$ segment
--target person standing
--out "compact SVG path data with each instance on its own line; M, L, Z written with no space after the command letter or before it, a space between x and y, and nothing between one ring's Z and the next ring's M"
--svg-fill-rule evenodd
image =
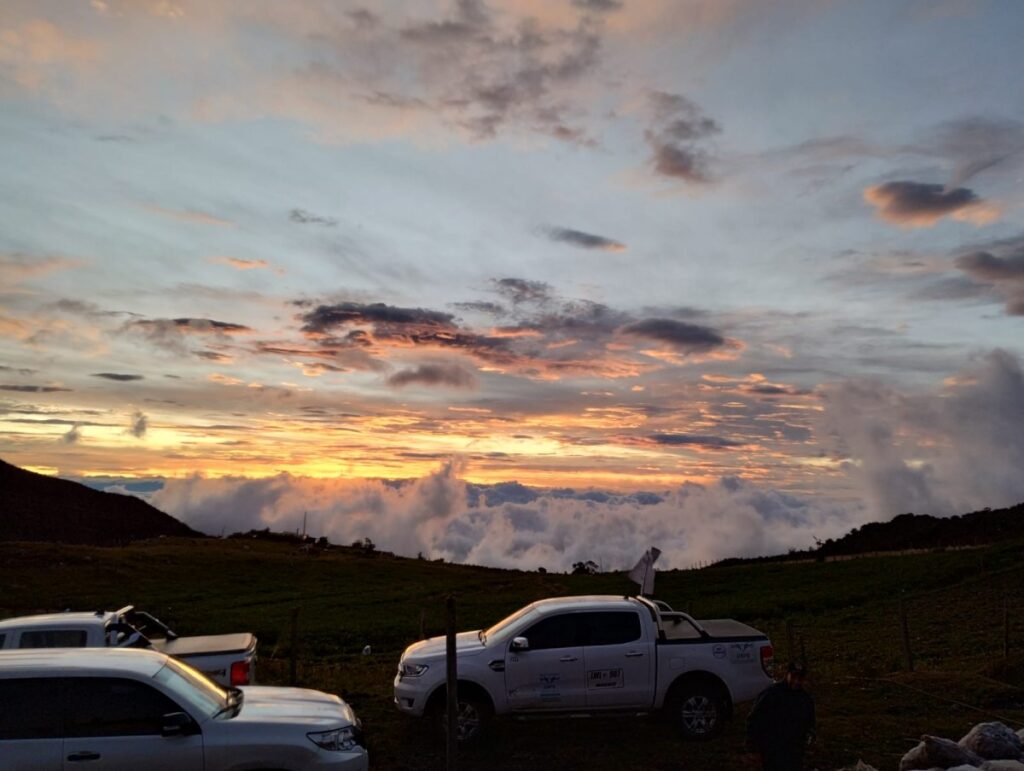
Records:
M758 697L747 719L747 742L750 749L758 754L764 771L802 771L804 751L813 739L816 727L814 700L805 689L807 673L803 663L790 663L785 679L768 687Z

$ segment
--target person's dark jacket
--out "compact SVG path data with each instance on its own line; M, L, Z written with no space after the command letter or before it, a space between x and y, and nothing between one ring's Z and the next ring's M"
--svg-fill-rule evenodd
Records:
M765 761L765 768L799 769L805 747L815 731L815 712L813 699L806 691L793 689L784 680L764 690L756 700L747 720L747 739L751 749L761 753Z

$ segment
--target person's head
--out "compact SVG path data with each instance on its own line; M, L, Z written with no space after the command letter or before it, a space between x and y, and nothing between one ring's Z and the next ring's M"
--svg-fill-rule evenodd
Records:
M791 662L788 667L786 677L786 681L789 687L795 690L801 690L804 686L806 680L807 674L806 666L801 662Z

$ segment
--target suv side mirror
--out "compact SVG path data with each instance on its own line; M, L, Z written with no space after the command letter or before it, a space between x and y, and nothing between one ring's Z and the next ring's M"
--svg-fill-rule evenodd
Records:
M528 651L530 648L528 639L525 637L515 637L512 641L510 648L511 651L518 652Z
M194 733L195 723L189 715L183 712L174 712L163 715L162 722L161 735L165 737L188 735Z

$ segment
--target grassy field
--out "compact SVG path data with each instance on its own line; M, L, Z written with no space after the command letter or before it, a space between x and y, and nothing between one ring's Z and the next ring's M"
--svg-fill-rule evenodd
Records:
M483 569L339 549L316 557L302 555L291 545L251 540L157 540L120 548L0 543L0 617L61 609L115 608L132 602L169 622L181 634L254 630L261 640L258 674L263 683L287 683L290 612L299 608L298 684L336 692L351 702L365 724L374 768L443 768L442 747L420 721L405 719L391 705L391 684L400 650L418 638L423 613L428 634L441 634L445 595L457 595L460 628L480 629L530 601L548 596L587 593L631 593L636 587L620 574L575 576ZM959 738L973 723L999 717L1015 727L1024 726L1024 620L1017 618L1024 596L1023 545L1016 543L977 549L820 562L755 564L658 573L657 596L701 618L734 617L770 634L780 662L789 657L786 622L794 624L796 652L804 648L812 672L811 689L817 699L820 733L808 766L833 770L861 758L883 769L896 768L900 756L925 732ZM743 750L744 705L723 735L707 743L682 743L656 718L499 721L487 744L464 754L462 768L515 769L742 769L748 767ZM907 608L916 672L904 672L897 609L901 593ZM1004 607L1009 611L1010 656L1004 657Z

